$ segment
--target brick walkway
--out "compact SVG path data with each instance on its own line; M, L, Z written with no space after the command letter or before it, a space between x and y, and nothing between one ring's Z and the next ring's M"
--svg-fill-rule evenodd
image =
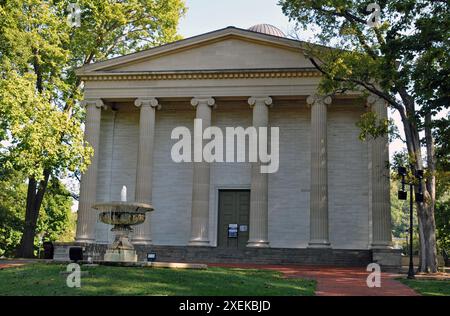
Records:
M207 264L210 266L265 269L280 271L287 277L295 277L300 278L313 279L317 281L316 295L321 296L415 296L419 295L413 290L395 279L400 276L398 274L386 273L382 273L380 288L369 288L366 284L366 280L369 273L363 268L348 268L326 267L287 266L265 265L229 264Z
M44 260L34 259L3 259L1 260L0 261L0 270L13 267L17 267L22 266L26 264L38 262L44 262Z
M26 263L0 263L0 270L8 268L21 266L25 264Z

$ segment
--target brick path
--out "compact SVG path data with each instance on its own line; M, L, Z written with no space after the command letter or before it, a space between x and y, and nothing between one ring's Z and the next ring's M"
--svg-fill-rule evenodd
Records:
M22 266L26 264L38 262L42 262L44 260L34 259L4 259L0 260L0 270L7 268Z
M0 263L0 270L8 268L21 266L25 264L23 263Z
M313 279L317 281L316 295L321 296L418 296L419 294L399 281L394 279L400 275L389 273L382 273L380 288L369 288L366 284L366 279L369 274L364 268L349 268L327 267L288 266L266 265L231 264L208 264L208 266L247 268L266 269L280 271L287 277L291 277Z

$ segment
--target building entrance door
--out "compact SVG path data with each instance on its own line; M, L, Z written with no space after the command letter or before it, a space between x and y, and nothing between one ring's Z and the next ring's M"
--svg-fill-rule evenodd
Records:
M218 231L218 247L227 248L245 248L249 237L249 221L250 199L250 190L219 190L219 207L218 214L219 212Z

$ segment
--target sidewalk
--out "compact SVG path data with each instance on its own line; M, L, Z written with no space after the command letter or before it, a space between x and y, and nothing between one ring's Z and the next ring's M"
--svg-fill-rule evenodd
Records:
M400 277L400 275L391 273L382 273L381 280L381 288L371 288L367 287L366 280L369 274L364 268L317 267L297 266L258 265L236 264L208 264L208 266L244 268L277 270L281 272L287 277L313 279L317 281L316 295L321 296L418 296L419 294L399 281L394 279Z

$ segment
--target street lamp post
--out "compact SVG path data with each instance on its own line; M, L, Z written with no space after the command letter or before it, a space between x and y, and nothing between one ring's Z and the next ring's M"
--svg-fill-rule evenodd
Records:
M412 180L407 183L406 178L407 171L405 167L401 166L398 168L398 172L401 177L401 181L402 187L398 192L398 196L399 200L407 200L407 192L404 185L409 184L410 188L410 210L409 241L409 266L407 278L414 279L415 277L413 262L413 201L414 187L415 183ZM416 202L423 202L422 182L423 174L423 170L416 170L415 176L418 180L417 184L418 190L415 197Z

